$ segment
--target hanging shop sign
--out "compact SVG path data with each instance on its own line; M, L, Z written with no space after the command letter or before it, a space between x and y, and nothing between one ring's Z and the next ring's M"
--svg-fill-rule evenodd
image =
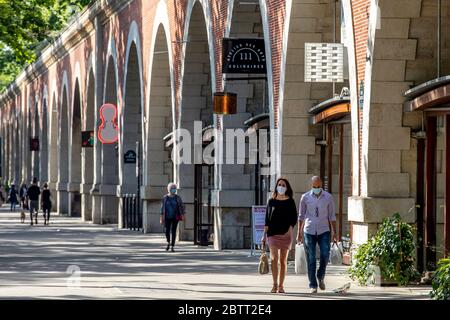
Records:
M94 146L94 142L95 136L94 131L82 131L81 134L82 147L85 148L91 148Z
M136 152L133 150L128 150L124 155L124 163L127 164L136 164L136 157L137 159Z
M359 105L360 109L363 109L364 105L364 81L363 79L360 83L359 101Z
M30 151L39 151L39 138L35 137L31 137L33 138L30 138Z
M214 113L219 114L236 114L237 110L237 95L236 93L224 92L217 92L215 93L214 94Z
M223 73L242 73L263 74L267 74L265 47L265 43L263 38L224 38L222 43L223 45L223 64Z
M100 109L100 114L101 122L98 129L98 137L100 141L104 144L112 144L117 142L119 137L119 132L117 122L117 117L118 115L117 108L114 104L106 103Z

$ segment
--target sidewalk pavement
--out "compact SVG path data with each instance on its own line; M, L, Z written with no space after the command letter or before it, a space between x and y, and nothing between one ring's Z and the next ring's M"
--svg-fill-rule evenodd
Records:
M25 224L20 224L20 212L11 213L5 205L0 211L0 299L186 299L245 299L260 300L283 299L368 299L429 299L430 286L404 287L361 287L350 280L346 273L347 266L329 266L326 279L327 289L315 295L310 294L306 275L295 275L293 262L289 263L285 286L286 294L271 294L272 280L270 275L257 275L259 256L250 256L250 250L229 250L217 251L209 247L197 247L188 242L179 242L174 253L165 251L165 240L162 234L145 234L136 231L120 230L110 225L96 225L83 222L78 218L53 216L49 226L43 226L42 213L38 225L30 226L27 218ZM336 294L331 291L349 282L353 282L348 294Z

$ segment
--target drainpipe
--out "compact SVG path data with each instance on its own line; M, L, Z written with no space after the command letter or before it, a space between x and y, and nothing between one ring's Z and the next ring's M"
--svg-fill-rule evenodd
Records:
M439 78L441 75L441 20L442 4L442 0L438 0L438 12L437 23L438 27L437 34L437 77Z

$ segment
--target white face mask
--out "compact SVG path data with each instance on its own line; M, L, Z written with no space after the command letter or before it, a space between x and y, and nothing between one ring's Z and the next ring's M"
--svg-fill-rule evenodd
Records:
M281 195L284 195L286 191L286 188L282 186L277 186L277 193Z

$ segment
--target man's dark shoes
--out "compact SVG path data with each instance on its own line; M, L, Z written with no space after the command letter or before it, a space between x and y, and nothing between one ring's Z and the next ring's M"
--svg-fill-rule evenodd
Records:
M173 245L171 248L172 253L173 252L175 252L174 247Z
M325 288L325 283L323 279L321 279L323 280L319 279L319 287L321 290L325 290L326 286Z
M168 251L170 247L170 244L167 244L166 251Z

